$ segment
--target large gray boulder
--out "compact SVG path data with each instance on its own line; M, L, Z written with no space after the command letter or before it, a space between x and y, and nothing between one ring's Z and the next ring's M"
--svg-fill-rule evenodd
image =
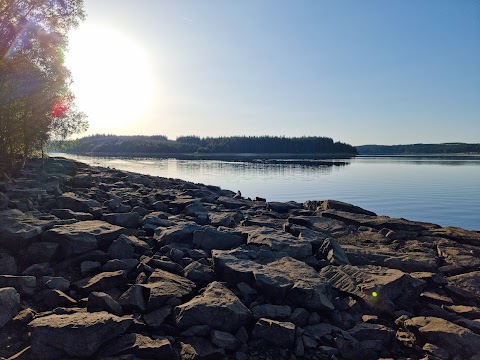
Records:
M83 198L79 196L72 192L67 192L59 196L57 200L57 204L58 208L63 209L69 209L75 212L80 212L89 213L93 215L96 219L100 218L102 212L102 208L100 203L95 200L91 199Z
M122 270L111 272L104 272L100 273L88 278L77 281L75 284L79 291L84 293L97 292L101 292L121 286L127 284L126 272Z
M293 348L293 346L295 339L295 334L296 328L294 324L290 322L282 322L264 318L260 318L256 323L252 333L252 339L256 340L260 340L268 346L269 345L278 348L289 349Z
M120 317L104 312L88 313L82 312L64 315L51 315L37 318L30 322L29 326L31 333L31 350L32 356L36 359L53 359L69 357L91 357L95 354L102 344L123 334L133 322L132 317Z
M184 222L166 229L160 228L155 229L155 237L161 245L167 245L171 243L186 243L190 244L193 239L193 233L198 230L202 229L203 227L193 222Z
M0 288L0 328L10 321L18 312L18 308L20 304L20 296L18 292L14 288L10 287Z
M59 255L66 257L82 254L100 248L108 248L112 241L120 236L123 230L121 227L97 220L84 221L56 227L47 231L42 234L42 241L59 243Z
M248 235L247 244L261 246L266 246L273 251L284 252L293 258L302 259L312 255L312 247L309 241L305 241L286 232L266 227L262 227L258 228L254 228L243 231Z
M255 280L255 287L268 296L275 298L280 298L285 297L297 306L309 308L316 310L334 310L331 300L330 286L314 269L303 262L287 257L278 260L270 263L260 268L253 271Z
M0 228L2 229L2 233L0 237L0 247L10 248L8 249L16 250L24 248L37 238L39 237L43 230L41 226L29 223L33 220L32 216L28 215L17 209L11 209L9 210L0 211Z
M450 322L444 319L433 317L422 317L411 318L404 322L404 326L414 332L420 338L426 342L432 343L448 351L451 356L459 355L463 358L469 358L480 353L480 335L476 334L468 329Z
M244 244L243 238L239 235L231 232L218 230L212 227L206 227L202 229L196 230L193 234L193 245L206 251L210 251L214 249L219 249L223 250L232 249Z
M216 330L224 331L230 333L235 333L241 327L246 325L252 317L250 310L240 301L236 295L227 288L221 282L211 282L201 295L197 296L188 302L175 308L175 317L177 325L182 329L186 329L192 326L199 325L207 325Z
M330 283L333 288L353 296L363 299L365 303L372 307L380 308L384 310L394 310L399 307L404 307L408 308L416 299L425 285L425 281L415 278L399 270L376 266L369 265L363 266L355 266L349 265L333 266L329 265L321 269L320 276L324 277Z
M176 305L180 303L183 298L191 294L195 288L195 283L184 277L163 270L157 269L149 278L147 283L142 285L144 288L148 289L149 293L147 305L148 309L151 310L157 309L166 305Z
M104 214L100 219L109 223L123 227L130 228L136 228L140 225L141 219L139 214L135 212L128 212L124 213L114 213Z
M7 287L13 287L17 291L23 296L27 295L33 295L37 284L37 280L35 276L24 276L4 275L0 275L0 288Z

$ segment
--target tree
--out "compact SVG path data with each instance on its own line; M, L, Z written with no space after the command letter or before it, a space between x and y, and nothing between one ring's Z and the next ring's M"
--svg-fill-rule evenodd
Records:
M54 134L63 137L85 129L87 125L84 114L75 108L73 95L68 88L71 83L71 74L64 64L64 53L68 44L68 31L76 26L84 19L83 0L1 0L0 5L0 168L10 168L16 159L24 159L41 151L47 139Z

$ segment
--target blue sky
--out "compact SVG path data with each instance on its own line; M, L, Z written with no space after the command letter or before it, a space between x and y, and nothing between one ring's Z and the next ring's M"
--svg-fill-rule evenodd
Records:
M87 112L91 122L90 133L103 132L118 134L164 134L170 138L190 134L205 136L234 135L279 135L292 136L313 135L326 136L355 145L461 141L466 142L480 142L480 1L474 0L317 0L313 1L255 0L232 1L220 0L159 1L155 0L84 0L88 18L79 29L102 25L131 41L118 45L124 52L141 51L149 59L150 67L144 74L153 85L149 102L123 120L116 123ZM119 77L136 71L134 56L123 67ZM135 106L122 100L119 106ZM78 45L71 41L72 51ZM94 57L99 54L85 54Z

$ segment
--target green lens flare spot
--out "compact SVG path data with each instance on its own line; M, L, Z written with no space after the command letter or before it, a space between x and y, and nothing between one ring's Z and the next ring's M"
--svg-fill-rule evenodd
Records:
M379 296L378 295L378 293L376 292L372 292L372 296L375 297Z

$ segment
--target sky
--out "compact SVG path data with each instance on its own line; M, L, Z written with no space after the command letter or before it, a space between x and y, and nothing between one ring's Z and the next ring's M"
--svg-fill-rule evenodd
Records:
M456 142L480 143L480 1L476 0L247 0L237 1L215 0L84 0L87 18L71 35L67 63L74 77L72 88L77 95L77 104L89 117L90 129L86 134L105 133L123 135L165 135L172 139L182 135L215 136L246 135L325 136L354 145Z

